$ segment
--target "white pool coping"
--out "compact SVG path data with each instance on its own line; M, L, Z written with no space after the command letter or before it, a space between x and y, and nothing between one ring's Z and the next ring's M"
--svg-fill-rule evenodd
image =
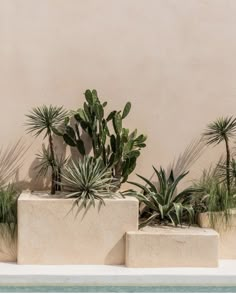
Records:
M221 260L218 268L157 268L153 269L129 268L122 266L74 265L57 266L33 265L19 265L12 263L0 263L0 285L61 285L78 285L82 286L88 285L92 286L97 285L103 286L105 285L118 286L141 285L145 286L164 285L175 285L188 286L193 285L236 286L236 260Z

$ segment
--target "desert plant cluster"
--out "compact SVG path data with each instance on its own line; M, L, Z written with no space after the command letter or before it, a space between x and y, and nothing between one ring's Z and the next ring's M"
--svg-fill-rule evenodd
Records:
M152 179L146 175L137 175L137 182L129 181L129 177L134 171L142 151L146 146L147 136L141 133L136 129L130 131L126 123L126 119L131 109L131 103L127 102L121 110L106 111L107 102L101 101L96 90L86 90L83 106L76 110L69 110L61 106L45 105L33 108L26 115L26 132L36 137L41 137L44 143L36 156L39 163L35 167L39 177L50 177L50 194L57 194L61 197L74 198L74 206L87 209L96 205L96 200L101 205L105 205L104 198L132 196L138 198L140 205L140 227L148 225L171 224L175 226L186 224L191 225L196 223L196 215L200 212L222 212L227 223L230 218L230 212L236 205L236 161L233 141L236 134L236 118L230 117L222 117L209 124L203 132L200 140L195 145L186 149L186 153L180 157L186 164L180 164L181 160L168 169L153 166L154 173ZM14 183L16 181L14 177L21 164L20 160L27 149L20 142L6 151L1 150L0 155L0 215L1 223L5 223L14 235L17 218L16 202L20 191ZM225 144L225 154L221 155L217 163L213 163L210 169L204 170L201 177L193 182L187 187L179 189L179 185L186 177L189 172L190 162L196 160L207 146ZM71 154L62 156L56 147L55 138L72 150ZM123 191L122 186L126 182L133 188Z

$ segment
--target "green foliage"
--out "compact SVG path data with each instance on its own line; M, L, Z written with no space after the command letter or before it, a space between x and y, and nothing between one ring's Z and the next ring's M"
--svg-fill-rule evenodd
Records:
M0 223L4 223L9 225L18 223L17 222L17 193L15 189L12 185L9 185L5 188L0 188Z
M61 184L60 186L61 179L61 175L63 167L66 165L68 159L63 157L64 156L59 156L55 153L54 163L53 164L53 159L50 152L49 148L45 148L44 144L42 147L42 151L40 153L36 154L36 158L38 159L39 163L35 166L35 170L37 170L39 175L45 177L48 173L52 166L54 166L55 174L55 178L56 184L55 184L57 192L61 190Z
M91 157L85 156L83 159L76 162L72 160L65 168L62 177L63 180L62 183L66 191L69 191L68 198L76 198L74 205L76 205L80 208L84 207L87 211L91 205L95 206L95 200L99 200L99 204L105 204L104 198L109 198L116 194L113 193L113 191L116 186L111 177L111 171L106 168L103 163L101 159L95 159Z
M137 159L140 155L140 150L145 147L146 136L137 134L137 130L130 132L129 129L123 127L123 121L129 114L131 108L131 104L129 101L125 106L123 111L112 111L105 117L105 108L108 102L101 103L98 97L96 90L86 90L85 95L85 100L83 107L78 110L73 116L75 120L74 129L69 123L69 119L67 119L63 137L66 143L72 147L76 147L82 156L85 156L86 152L84 142L81 136L82 131L86 133L90 138L93 150L93 156L96 158L102 158L105 166L111 168L113 177L119 180L119 183L125 182L136 167L136 163Z
M24 156L27 149L23 143L22 140L18 140L15 144L12 144L6 148L1 148L0 151L0 224L0 237L7 241L11 242L13 239L16 240L17 212L17 200L18 194L15 188L11 182L14 182L16 174L21 166L24 159ZM9 248L11 245L9 243Z
M235 136L236 130L236 118L230 117L221 117L223 118L218 118L215 122L211 123L208 125L206 130L203 134L203 137L206 142L207 146L212 144L216 145L222 142L223 141L225 142L226 154L226 161L225 168L226 182L228 193L229 194L231 193L230 188L231 188L230 177L230 163L231 157L229 144L229 140Z
M44 138L49 135L53 133L58 134L58 130L59 130L67 114L67 112L62 108L64 107L60 107L49 105L51 106L42 105L44 106L33 108L31 112L27 115L26 114L27 120L26 124L27 126L27 131L37 137L38 136L42 133L44 133Z
M203 134L205 140L208 145L214 144L218 144L223 141L225 140L225 138L229 139L235 136L236 128L236 118L230 117L222 117L217 119L213 122L208 125L206 130Z
M202 174L202 175L198 181L195 181L193 186L199 191L194 194L193 201L193 205L196 212L209 212L210 222L211 226L214 228L218 222L218 218L219 214L215 214L215 212L221 212L221 223L222 221L226 227L230 222L231 208L235 207L236 202L235 201L235 191L236 193L235 187L231 189L231 193L229 195L225 181L221 181L219 177L219 164L214 168L210 168L207 170L205 169Z
M62 135L61 130L62 125L64 122L67 115L67 111L62 107L52 106L53 105L47 106L43 105L42 107L33 108L30 114L26 115L27 119L26 123L28 132L32 134L37 137L44 132L44 138L48 137L49 150L44 149L39 156L42 160L41 166L39 166L39 172L41 173L47 171L48 168L51 167L51 194L55 194L56 190L60 189L60 185L57 185L57 183L60 178L60 170L57 164L57 155L55 154L53 138L52 135L54 134L58 135Z
M178 193L177 191L177 187L179 183L188 173L183 173L175 178L174 174L172 169L168 177L164 169L160 168L159 172L154 166L153 168L158 180L158 185L153 184L150 180L142 176L138 175L145 183L145 185L135 182L127 182L134 185L141 189L143 191L139 192L131 190L125 192L126 195L133 195L133 192L140 202L144 204L148 211L146 218L141 222L140 227L153 223L157 222L162 223L170 222L177 226L177 225L181 225L184 221L190 224L194 221L194 211L191 205L191 201L192 195L197 189L190 187L185 189Z

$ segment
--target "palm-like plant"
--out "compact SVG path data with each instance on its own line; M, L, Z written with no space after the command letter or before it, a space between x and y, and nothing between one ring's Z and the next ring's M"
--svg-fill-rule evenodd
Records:
M153 168L158 179L158 186L156 185L146 178L140 175L137 176L142 179L145 183L145 185L135 182L127 182L136 186L142 190L141 192L138 192L131 190L125 192L126 195L131 195L134 193L138 200L145 205L148 209L148 217L140 224L140 228L153 222L171 222L175 225L181 225L184 219L187 219L190 225L194 219L194 211L190 203L192 194L197 190L191 187L190 187L183 190L179 193L177 193L177 186L182 179L188 174L188 172L182 173L176 179L172 169L168 177L164 169L160 168L159 172L154 166Z
M36 155L38 160L39 160L39 164L36 165L35 168L40 176L46 176L48 172L52 165L54 165L55 170L56 186L56 191L61 191L61 183L60 185L61 179L61 172L63 168L67 162L67 158L66 158L63 156L58 156L55 152L54 157L55 161L53 163L53 161L50 150L43 145L42 150L41 152Z
M65 168L62 177L62 184L65 190L69 192L66 198L76 198L74 204L78 206L83 207L88 209L91 205L95 206L95 200L99 200L99 204L105 204L104 198L109 198L115 196L114 190L117 184L112 180L112 175L111 171L106 168L103 163L102 159L95 159L86 155L82 160L76 162L72 160Z
M235 136L236 130L236 118L230 117L222 117L211 123L207 126L207 130L203 133L203 137L206 141L207 145L217 145L224 141L226 150L226 182L227 186L228 194L230 194L230 163L231 157L230 153L229 140L233 137Z
M42 107L33 108L30 114L26 115L27 119L26 126L27 124L27 131L37 137L44 132L44 138L48 137L49 149L50 155L50 159L49 163L52 171L51 176L51 194L55 194L56 190L57 173L56 168L56 158L54 149L53 134L61 135L59 130L67 115L67 111L62 107L52 106L53 105L47 106L43 105Z

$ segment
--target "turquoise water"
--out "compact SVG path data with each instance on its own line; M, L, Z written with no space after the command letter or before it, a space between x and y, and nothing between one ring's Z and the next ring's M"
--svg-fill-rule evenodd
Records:
M208 292L213 293L236 293L236 286L228 287L224 287L214 286L216 287L208 286L150 286L144 287L146 286L0 286L0 293L4 292L7 293L16 293L14 292L26 293L33 292L38 293L42 292L51 293L59 292L60 293L65 293L69 292L76 293L99 293L103 292L108 293L142 293L148 292L155 293L193 293L198 292L204 293Z

